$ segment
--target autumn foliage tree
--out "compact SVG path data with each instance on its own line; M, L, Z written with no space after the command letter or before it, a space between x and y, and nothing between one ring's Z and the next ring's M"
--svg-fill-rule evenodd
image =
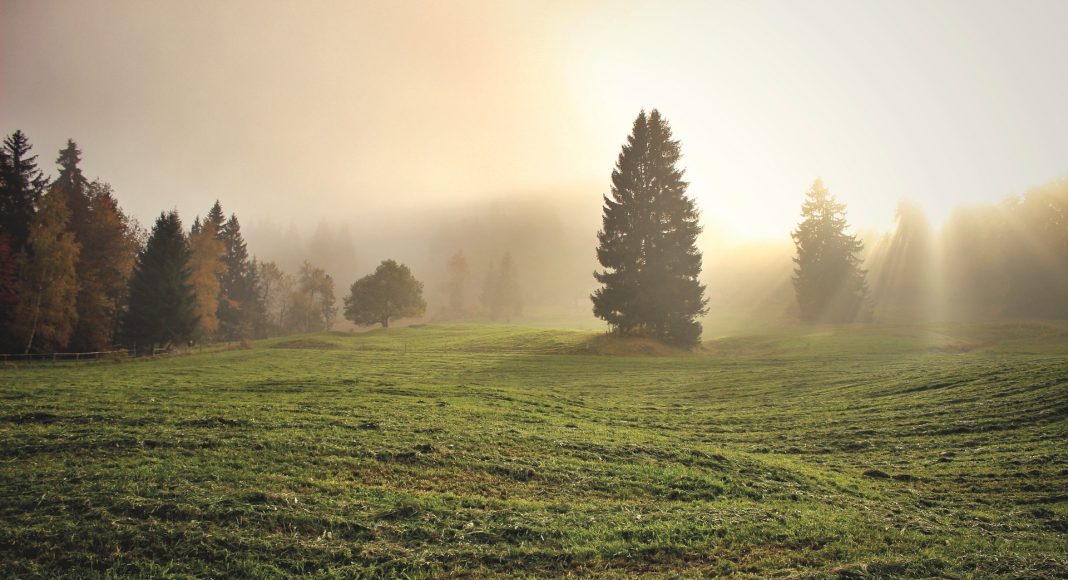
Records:
M208 219L201 223L198 218L193 224L189 237L191 282L196 299L194 310L198 318L197 338L201 340L211 339L217 332L219 327L218 315L220 290L220 277L226 268L222 260L225 253L224 244L220 238L216 221Z
M65 347L74 331L77 320L76 300L78 292L76 265L80 249L72 233L66 228L70 217L63 195L53 192L42 197L39 208L29 228L26 247L20 256L21 268L17 302L14 318L15 335L19 338L24 352L54 352Z

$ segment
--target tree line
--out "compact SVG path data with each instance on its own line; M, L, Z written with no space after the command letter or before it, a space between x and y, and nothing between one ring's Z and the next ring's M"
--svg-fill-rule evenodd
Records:
M949 223L939 241L920 210L908 203L900 206L896 231L871 259L876 269L874 292L864 262L865 243L849 231L846 208L818 178L806 193L801 206L801 220L791 234L795 249L792 283L800 320L805 323L843 323L879 320L931 320L933 310L945 310L942 316L977 317L1068 318L1068 179L1007 200L1002 206L961 210ZM681 157L679 142L673 139L668 122L655 110L638 114L612 173L610 194L603 197L602 228L598 233L597 259L604 269L593 273L600 286L591 296L593 312L619 334L648 336L684 347L696 346L702 330L699 318L708 311L701 278L702 256L695 243L700 232L699 215L677 162Z
M28 138L19 130L6 137L0 150L0 346L5 352L48 353L63 351L96 352L122 346L140 353L197 342L231 341L329 329L337 316L334 280L325 270L305 261L296 273L287 273L273 262L262 262L250 255L236 214L226 215L218 201L186 231L177 211L162 212L148 232L123 212L109 184L83 176L79 146L70 139L57 158L58 177L50 180L39 167ZM392 318L423 315L422 286L403 265L387 260L372 274L354 283L345 299L345 316L358 324L388 324Z

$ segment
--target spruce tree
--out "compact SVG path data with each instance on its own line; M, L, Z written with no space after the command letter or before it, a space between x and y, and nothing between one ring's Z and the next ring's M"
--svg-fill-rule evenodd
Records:
M123 335L125 342L139 352L150 352L154 346L168 346L186 343L193 337L198 322L195 312L195 296L191 280L190 251L178 214L174 211L159 215L145 248L139 254L130 285L129 307L124 320Z
M669 124L655 109L648 116L643 110L634 122L631 134L623 147L612 175L611 195L603 198L603 228L598 233L597 257L604 270L593 275L603 285L591 295L595 315L603 319L621 334L645 334L678 346L693 347L699 340L702 326L696 319L707 311L703 285L698 281L703 257L696 247L696 240L701 231L695 204L686 194L688 183L683 180L683 170L675 167L681 156L678 140L673 140Z
M223 262L224 268L220 278L219 325L219 332L227 340L233 340L252 337L255 321L260 312L256 280L245 242L241 233L239 221L233 213L220 229L220 235L224 248ZM205 221L210 222L215 221L214 208Z
M0 233L8 236L12 254L17 255L24 247L28 238L30 225L36 210L36 206L48 182L36 165L37 155L29 155L32 147L25 135L20 131L16 131L4 139L0 154Z
M831 195L821 180L817 179L807 194L802 206L802 221L792 235L797 251L793 281L802 321L840 323L853 321L861 311L867 294L866 271L861 268L861 261L858 255L863 249L863 243L854 236L846 233L847 223L845 216L846 207Z

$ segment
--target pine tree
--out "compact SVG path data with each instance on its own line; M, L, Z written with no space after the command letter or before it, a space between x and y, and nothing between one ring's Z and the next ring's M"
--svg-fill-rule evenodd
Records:
M140 352L150 352L156 346L168 346L186 343L193 337L198 322L195 311L195 299L189 266L190 252L178 214L173 212L159 215L145 248L139 254L130 285L129 308L124 319L123 336L126 343Z
M29 155L32 147L25 135L20 131L16 131L5 139L0 150L0 234L7 234L13 255L17 255L24 247L28 238L30 225L36 210L36 206L45 188L47 181L36 165L37 155Z
M255 275L236 215L232 214L219 233L224 246L223 264L224 268L220 280L220 297L218 314L220 334L227 340L233 340L252 337L254 330L254 323L262 310L258 302L258 295ZM216 218L210 212L206 222L213 222Z
M793 282L803 322L852 322L861 311L867 294L866 271L860 267L861 261L858 255L863 249L863 243L854 236L846 233L845 205L838 202L828 191L821 180L817 179L810 189L802 206L803 220L792 234L797 252Z
M381 324L382 327L388 327L391 319L417 317L425 313L426 304L422 297L423 284L414 278L409 268L392 260L385 260L377 268L375 272L356 281L350 288L350 295L344 299L346 318L359 325Z
M76 299L78 291L76 267L80 248L67 227L70 215L62 195L51 193L41 197L39 208L30 227L26 246L20 258L21 265L17 304L14 319L15 334L20 340L24 352L55 352L66 347L77 323Z
M51 188L64 196L64 200L70 212L69 228L75 235L76 240L85 223L89 222L90 202L87 190L89 183L85 177L79 165L81 161L81 152L73 140L69 139L65 148L61 150L56 162L60 170L57 179L51 184Z
M683 180L683 170L675 167L681 156L679 142L672 139L670 126L655 109L648 116L643 110L634 122L631 134L623 147L612 175L611 196L604 196L603 227L598 236L597 257L604 270L593 274L602 285L592 296L595 314L622 334L641 333L679 346L692 347L699 341L701 326L696 319L706 312L705 288L699 281L702 257L695 244L701 229L695 204L686 194L688 183Z

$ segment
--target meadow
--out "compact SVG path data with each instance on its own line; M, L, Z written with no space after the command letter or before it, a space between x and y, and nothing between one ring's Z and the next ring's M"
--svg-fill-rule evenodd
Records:
M1068 577L1068 325L1022 322L934 327L830 327L711 339L692 354L575 330L485 325L431 325L354 334L327 333L254 342L251 348L137 360L22 364L0 369L0 576L77 576L579 576L925 577Z

